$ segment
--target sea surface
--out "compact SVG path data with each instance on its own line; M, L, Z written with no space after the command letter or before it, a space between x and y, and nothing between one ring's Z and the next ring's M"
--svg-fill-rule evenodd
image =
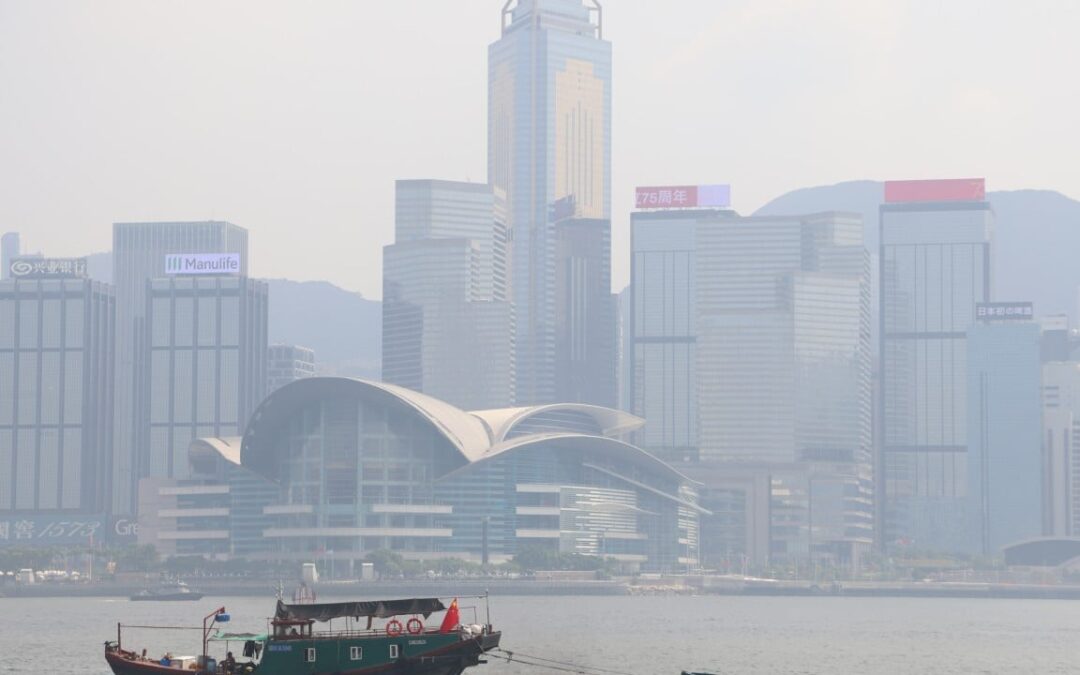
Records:
M684 669L715 673L872 674L1080 673L1080 601L1041 600L849 598L841 597L519 597L497 596L490 599L492 622L503 632L503 647L517 654L514 662L492 661L467 672L471 675L543 674L557 671L516 663L534 656L634 675L677 674ZM0 598L0 673L108 675L102 652L104 641L116 639L116 623L194 626L218 606L225 606L233 618L230 631L265 631L274 598L208 597L199 602L158 603L106 598ZM199 631L156 631L133 629L124 631L124 648L148 648L152 656L171 650L178 654L197 654L200 643ZM472 622L474 600L461 600L463 621Z

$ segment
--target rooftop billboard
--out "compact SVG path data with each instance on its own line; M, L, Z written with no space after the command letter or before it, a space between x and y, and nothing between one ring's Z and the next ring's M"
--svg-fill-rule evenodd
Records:
M9 277L15 279L45 279L68 278L85 278L87 274L87 258L13 258L9 266Z
M886 181L884 185L884 202L889 203L958 201L985 201L985 178L965 178L960 179L911 180Z
M730 185L722 184L714 185L693 185L636 187L635 207L639 209L697 208L708 207L727 207L731 206Z
M165 265L165 275L176 275L239 275L241 271L240 255L235 253L214 253L212 254L170 254L166 256Z

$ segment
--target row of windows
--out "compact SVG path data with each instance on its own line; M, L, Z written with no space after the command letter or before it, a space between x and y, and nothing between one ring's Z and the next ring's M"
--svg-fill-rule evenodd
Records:
M363 648L359 646L350 646L350 661L361 661L363 658ZM306 662L313 663L317 661L317 651L315 647L306 648L305 657ZM393 644L389 646L389 658L394 659L399 658L399 645Z
M37 298L23 298L18 301L18 312L16 316L16 302L8 300L0 301L0 349L10 349L16 347L16 341L23 348L59 348L63 344L82 347L84 328L84 299L80 296L68 299L52 298L41 300Z

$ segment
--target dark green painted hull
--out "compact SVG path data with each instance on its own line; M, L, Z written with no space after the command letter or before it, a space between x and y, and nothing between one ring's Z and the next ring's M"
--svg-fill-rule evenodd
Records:
M345 637L319 637L296 639L272 639L265 642L261 662L252 672L258 675L367 675L377 673L387 675L459 675L467 668L481 663L482 653L498 647L501 633L493 632L478 636L465 636L455 633L426 633L418 635ZM133 653L106 650L106 659L115 675L163 675L184 672L194 675L218 675L224 671L189 670L183 671L136 659ZM314 661L308 661L310 649L314 649ZM397 647L397 658L391 657L393 645ZM353 651L354 646L360 649L359 655ZM239 669L234 672L249 672Z

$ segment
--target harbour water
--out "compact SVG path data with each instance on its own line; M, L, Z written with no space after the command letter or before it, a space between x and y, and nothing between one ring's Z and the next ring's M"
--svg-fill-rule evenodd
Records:
M645 597L491 597L492 620L504 633L503 645L506 650L637 675L676 674L685 669L722 673L862 675L912 673L959 675L990 673L1075 673L1080 666L1080 602L1051 600L697 596ZM223 604L233 617L230 631L264 631L275 601L271 598L209 596L196 603L133 603L119 598L0 598L0 673L108 675L102 655L102 642L115 639L116 623L199 626L202 616ZM199 631L155 631L131 629L124 632L125 648L147 648L153 656L170 649L178 653L198 653ZM540 675L551 670L494 660L469 672L478 675ZM462 600L463 620L471 622L474 600Z

